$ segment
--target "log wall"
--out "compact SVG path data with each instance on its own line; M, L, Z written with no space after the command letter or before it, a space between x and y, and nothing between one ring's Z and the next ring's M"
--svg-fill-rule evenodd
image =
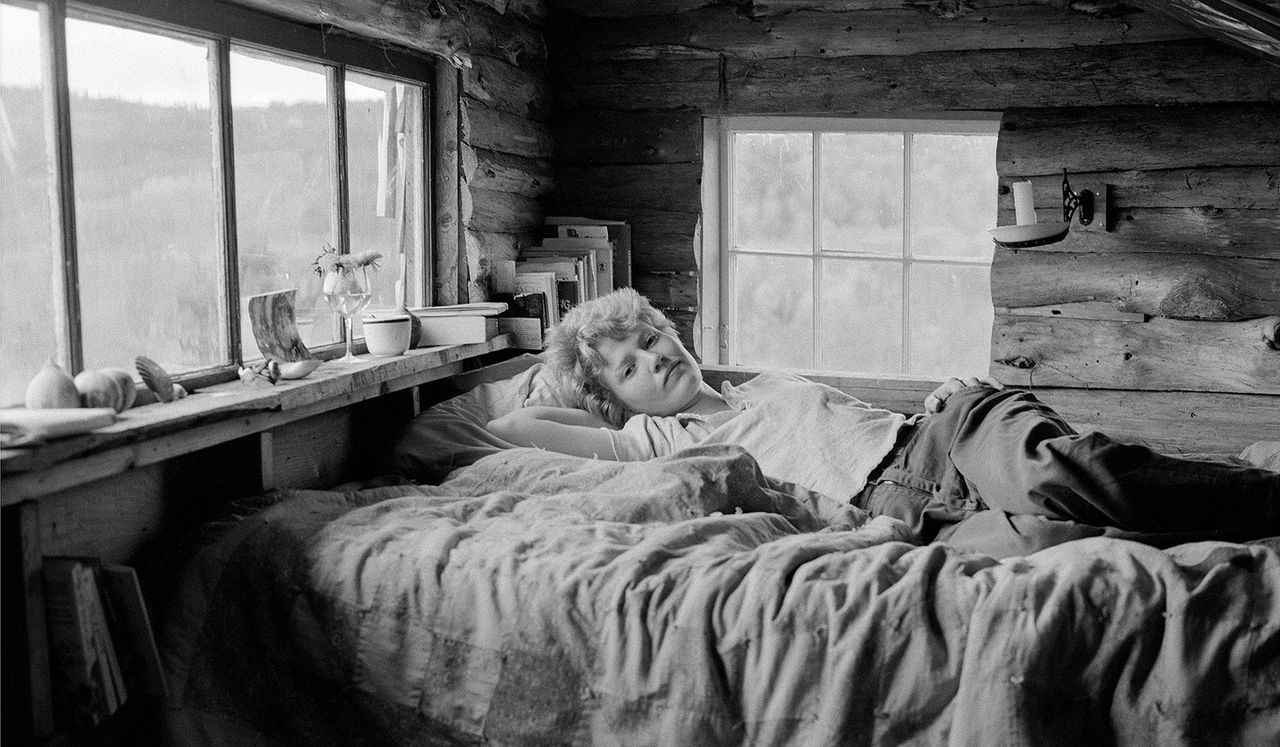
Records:
M777 114L867 116L954 111L1003 112L998 153L1001 224L1013 223L1010 183L1030 178L1040 210L1059 201L1063 168L1069 169L1073 188L1111 186L1112 231L1075 229L1063 243L1038 250L998 251L991 272L995 322L991 372L1006 382L1051 389L1106 389L1124 408L1090 414L1090 424L1145 438L1153 444L1186 450L1186 437L1173 444L1153 407L1166 411L1170 395L1186 401L1189 412L1227 393L1239 397L1240 428L1227 418L1209 428L1201 451L1235 451L1262 432L1280 440L1280 419L1265 416L1280 388L1276 327L1280 313L1280 61L1264 61L1159 14L1119 4L974 0L962 3L909 3L898 0L782 0L732 3L713 0L550 0L547 37L557 184L547 209L631 221L636 281L662 305L682 308L698 296L696 233L700 217L701 121L704 116Z

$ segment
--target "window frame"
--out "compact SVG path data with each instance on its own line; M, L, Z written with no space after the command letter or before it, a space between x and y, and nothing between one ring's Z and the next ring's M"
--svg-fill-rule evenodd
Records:
M799 116L731 116L703 118L702 234L700 244L700 316L694 348L704 362L720 365L748 366L733 362L733 332L736 327L733 275L735 255L806 257L813 261L813 360L816 368L820 359L822 310L820 276L823 258L852 259L898 263L903 272L902 317L902 373L870 372L841 372L878 378L933 379L932 375L909 373L911 328L909 270L913 264L981 266L990 267L991 260L956 256L913 257L911 250L911 201L910 182L912 151L910 134L967 134L998 135L1001 112L940 112L868 118ZM863 132L904 134L903 173L903 249L901 257L890 257L874 253L821 248L820 134L831 133L857 133ZM786 253L763 251L740 252L729 245L732 236L733 196L730 171L733 160L733 136L739 133L788 133L809 132L814 136L812 233L813 245L809 253Z
M242 353L240 294L229 55L233 47L248 48L324 66L329 90L330 146L333 162L330 231L331 242L343 255L350 252L348 181L345 121L345 80L347 70L358 71L422 88L421 129L423 136L419 183L422 243L409 263L411 285L405 284L406 302L430 303L434 265L432 194L435 180L433 110L436 63L430 55L342 33L326 26L311 26L244 7L143 0L14 0L5 4L37 9L41 42L41 74L46 90L42 117L49 147L53 263L61 269L55 302L55 341L60 355L73 373L84 369L75 208L74 156L72 152L70 97L67 71L66 26L67 16L145 31L204 41L210 52L210 99L218 206L218 236L222 258L220 317L227 346L220 364L173 377L190 385L201 386L235 378ZM342 339L311 351L324 358L340 354L345 344Z

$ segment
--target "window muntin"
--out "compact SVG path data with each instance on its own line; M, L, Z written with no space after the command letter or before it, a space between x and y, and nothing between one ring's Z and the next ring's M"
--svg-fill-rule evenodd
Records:
M717 304L720 362L741 365L932 377L987 371L992 317L989 288L991 244L985 229L995 224L997 179L995 169L996 120L854 120L774 118L729 118L720 122L717 157L721 167L724 220L719 236L719 279L706 303Z
M385 303L422 304L431 285L426 225L426 89L432 65L422 57L343 36L331 36L246 9L135 0L97 0L71 4L2 0L5 58L2 97L6 119L22 98L22 132L33 145L2 144L0 148L23 153L22 172L6 161L4 183L29 186L34 194L20 206L23 220L0 224L4 304L0 330L5 359L0 371L0 404L19 402L27 380L43 361L55 356L71 373L90 366L131 364L134 354L147 353L176 372L198 369L232 377L238 359L259 357L247 319L246 298L256 292L296 286L303 297L311 280L310 264L326 242L346 251L381 250ZM302 213L301 225L284 226L280 215L265 220L252 195L271 187L253 183L255 169L245 164L243 180L237 173L233 132L238 107L271 108L258 76L223 72L273 54L277 63L323 71L328 99L323 123L325 155L296 156L302 145L288 141L289 155L275 155L311 176L306 189L275 203L284 215ZM354 190L344 189L351 172L379 168L378 163L348 163L344 129L344 76L380 86L372 117L381 119L387 87L404 103L392 159L381 161L401 181L393 196L404 204L391 238L361 247L349 242L347 201L374 203L361 189L378 190L373 181L357 179ZM186 116L203 120L199 147L191 143L195 127L161 134L191 147L177 163L131 163L129 141L114 152L103 146L105 132L93 132L83 98L101 93L131 102L140 113L125 129L167 118L165 108L184 108ZM309 346L338 340L328 308L310 320L300 307L298 317ZM165 220L180 238L161 243L159 231L134 229L185 195L191 200L180 216ZM201 50L199 66L152 55L139 38L165 46L181 42ZM129 181L114 198L130 210L103 211L104 187ZM41 64L40 42L67 37L65 57L56 43L51 63ZM114 34L133 35L130 44L114 50L93 42ZM242 254L236 247L241 235L271 238ZM213 176L205 180L189 155L197 150ZM128 170L108 175L111 156L130 161ZM192 198L194 181L207 181L208 196ZM120 91L120 81L146 81L131 93ZM100 56L95 64L77 63L77 52ZM262 148L248 136L240 144L248 151ZM41 152L45 141L60 143L56 153ZM47 82L70 79L77 92ZM43 133L68 133L64 145ZM112 254L122 247L129 257L122 262ZM235 220L240 211L250 214L245 225ZM294 202L312 202L299 212Z

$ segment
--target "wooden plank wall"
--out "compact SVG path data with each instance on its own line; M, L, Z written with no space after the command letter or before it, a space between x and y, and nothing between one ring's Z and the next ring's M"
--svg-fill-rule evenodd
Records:
M700 215L701 117L758 114L870 116L965 110L1004 112L998 152L1002 224L1013 222L1010 183L1030 178L1043 220L1059 196L1064 166L1075 188L1111 184L1114 231L1078 230L1053 248L999 252L993 265L993 373L1005 381L1064 391L1105 388L1104 400L1125 403L1118 411L1098 411L1089 396L1061 396L1068 417L1186 451L1185 433L1174 443L1155 407L1167 412L1173 396L1191 416L1229 400L1247 423L1220 422L1206 433L1200 451L1235 451L1250 440L1280 438L1279 411L1280 362L1274 318L1280 307L1280 61L1264 61L1158 14L1118 4L974 0L962 3L906 3L899 0L781 0L725 3L712 0L551 0L547 33L558 185L547 208L632 221L636 283L664 306L683 307L697 300L696 232Z

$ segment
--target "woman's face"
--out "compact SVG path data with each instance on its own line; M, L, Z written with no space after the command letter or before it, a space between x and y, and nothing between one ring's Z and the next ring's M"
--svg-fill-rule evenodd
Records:
M595 346L605 363L601 376L601 383L612 392L633 412L655 415L672 415L686 410L697 398L702 386L701 374L697 363L674 334L660 331L647 324L641 324L633 334L618 340L605 339Z

